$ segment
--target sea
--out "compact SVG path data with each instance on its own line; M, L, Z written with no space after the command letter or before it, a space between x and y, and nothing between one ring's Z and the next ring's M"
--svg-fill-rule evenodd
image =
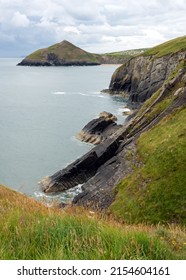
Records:
M54 67L36 67L16 66L21 59L19 58L0 58L0 184L5 185L22 193L40 200L46 200L48 204L55 199L59 199L63 202L72 200L73 196L81 192L81 185L77 186L73 189L67 192L53 195L44 195L37 183L46 176L49 176L66 166L91 149L93 145L80 142L75 136L87 123L98 116L100 112L107 111L112 113L118 117L118 123L122 123L126 120L122 113L123 109L126 105L126 100L118 96L111 96L100 91L108 87L113 73L119 65L84 66Z

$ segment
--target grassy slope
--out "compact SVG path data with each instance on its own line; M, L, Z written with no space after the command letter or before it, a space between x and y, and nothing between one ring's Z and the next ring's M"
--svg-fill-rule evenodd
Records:
M184 259L184 244L186 235L180 227L174 227L166 228L162 226L152 227L148 227L144 225L133 226L125 225L122 226L112 221L106 221L97 215L78 208L73 208L65 211L54 209L49 209L40 204L35 201L2 186L0 186L0 259L179 259Z
M171 53L175 53L179 51L186 51L186 36L182 36L184 37L181 37L171 40L159 45L152 48L146 51L143 55L154 55L156 58L161 57L165 55L167 55Z
M140 163L140 167L135 167L133 173L123 180L118 186L118 193L115 201L111 207L112 213L118 218L128 222L137 223L144 221L151 223L169 222L186 224L186 176L185 172L186 152L186 132L185 128L186 112L186 108L180 111L179 110L174 114L166 117L155 127L149 131L142 134L137 142L137 156Z
M115 202L111 206L110 210L117 218L128 222L137 223L141 222L154 223L177 223L186 224L186 175L185 171L186 153L186 128L185 124L186 116L186 108L179 109L173 114L165 116L158 124L151 129L141 135L137 141L136 145L137 149L137 164L134 163L134 172L122 180L117 187L117 194ZM147 120L152 120L167 108L178 96L174 94L178 89L186 86L186 80L184 79L169 90L163 100L150 108L147 113L146 110L157 98L161 91L161 88L155 93L145 102L139 111L136 118L137 119L144 115L142 121ZM176 70L170 76L164 84L169 83L170 80L177 76L179 70L185 68L185 62L181 61ZM140 127L140 122L137 122L133 129Z
M101 55L101 56L110 58L111 59L115 59L113 58L123 61L121 60L126 61L127 61L132 58L136 56L141 54L147 50L148 49L135 49L133 50L129 50L116 52L106 53Z
M59 59L68 60L72 60L70 61L77 60L83 61L85 60L89 62L99 62L94 54L89 53L77 47L69 42L65 41L61 42L63 43L59 43L51 46L47 48L38 50L26 57L26 59L37 60L42 60L42 61L46 60L48 52L49 53L53 53L57 55Z
M83 60L95 62L100 63L98 62L102 60L102 56L104 58L121 61L129 60L131 58L145 51L147 49L140 49L123 51L119 52L107 53L101 55L99 54L95 54L87 52L66 41L63 41L62 44L60 43L55 44L47 48L41 49L38 50L27 56L26 59L33 60L38 60L45 61L48 53L55 53L60 59L69 60Z
M185 129L186 109L182 109L169 116L165 117L157 126L141 135L137 143L137 154L138 164L134 166L134 172L120 183L117 188L118 194L110 210L112 214L124 224L120 225L112 220L108 221L99 216L78 208L74 208L64 211L46 208L33 200L1 186L0 187L0 259L169 259L186 258L186 234L184 228L177 226L165 226L161 225L153 226L139 225L140 222L154 224L173 222L185 224L186 210L186 191L185 187L186 183L184 160L186 160ZM150 118L165 109L174 99L174 90L164 100L149 112L146 118ZM183 49L184 36L181 43L177 42L177 47L170 46L169 42L164 44L165 50L158 46L152 52L158 56ZM150 104L158 93L154 94L147 102ZM139 113L140 115L147 106L146 102ZM125 224L125 221L131 223L138 223L138 225Z

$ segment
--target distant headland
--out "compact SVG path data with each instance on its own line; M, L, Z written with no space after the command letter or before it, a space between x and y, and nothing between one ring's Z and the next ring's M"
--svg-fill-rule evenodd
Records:
M131 58L136 55L143 53L145 49L140 49L132 50L117 52L101 54L96 54L88 52L84 50L65 40L54 45L41 49L37 50L24 58L18 65L21 66L85 66L105 64L122 64L126 62Z

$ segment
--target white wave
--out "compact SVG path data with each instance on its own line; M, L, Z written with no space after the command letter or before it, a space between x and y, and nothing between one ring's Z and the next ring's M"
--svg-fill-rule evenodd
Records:
M123 112L129 112L132 111L128 108L123 108Z
M77 195L82 192L82 184L79 184L74 187L63 192L62 192L55 194L47 194L39 190L34 192L35 197L40 201L42 202L49 207L50 207L56 204L56 203L60 203L62 202L67 204L72 202L73 198Z
M89 94L83 93L76 93L82 96L91 96Z
M96 95L100 94L100 91L96 91L98 92L92 92L90 93Z
M71 139L71 141L75 142L78 146L85 146L85 145L90 147L90 148L95 145L93 145L93 144L85 142L83 142L79 140L74 136L72 136Z
M98 98L109 98L106 96L99 93L101 92L92 92L88 93L80 92L68 92L56 91L57 92L52 92L52 94L57 95L67 95L65 94L72 95L77 95L89 97Z
M128 112L132 111L128 108L118 108L117 113L119 115L123 115L124 112Z
M95 97L103 98L107 98L108 100L109 97L105 95L100 95Z
M65 95L67 93L65 92L58 91L56 92L52 92L52 94L57 95Z

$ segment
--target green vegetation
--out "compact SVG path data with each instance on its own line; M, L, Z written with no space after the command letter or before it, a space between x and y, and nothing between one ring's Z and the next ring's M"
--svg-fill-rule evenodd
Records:
M0 185L0 259L173 259L184 258L183 252L186 235L180 227L174 227L166 228L161 226L153 227L148 227L144 225L133 226L125 225L120 225L113 221L107 221L102 217L95 213L84 210L80 208L70 208L65 211L54 209L49 209L35 201L20 194L10 190Z
M111 205L111 212L118 218L131 223L138 223L146 221L148 223L186 223L186 176L185 172L186 152L186 130L185 125L186 113L186 109L178 110L173 114L166 116L158 125L141 135L137 142L137 156L141 166L135 168L133 173L126 178L118 185L117 190L118 191L115 202Z
M40 49L34 52L25 58L27 59L40 60L44 60L45 56L44 57L45 49Z
M164 118L155 126L149 130L141 134L136 143L136 155L130 160L133 167L133 172L122 180L115 190L117 194L114 203L110 206L110 211L118 220L131 223L139 223L144 222L150 224L159 224L173 223L186 225L186 175L185 171L186 153L186 128L185 124L186 114L186 108L182 106L173 113L169 114L168 109L176 100L180 96L185 92L182 90L186 85L185 77L178 79L176 83L171 82L178 76L180 69L185 69L185 61L180 61L179 65L171 74L160 89L151 96L142 106L133 122L133 126L130 130L131 134L139 130L164 112Z
M129 169L133 171L119 183L115 190L116 196L107 216L77 207L69 207L64 210L60 209L48 208L32 199L4 187L0 185L0 259L164 259L186 259L186 233L185 229L186 219L186 175L185 171L186 153L186 109L183 105L184 101L181 97L184 92L182 88L186 86L185 77L182 72L178 78L179 70L185 68L185 61L181 61L178 66L164 83L163 87L156 92L144 103L130 127L131 136L160 115L164 116L159 123L140 135L136 142L136 151L132 148L127 150L125 159L132 164ZM39 50L28 57L35 59L46 59L48 51L54 53L62 59L77 58L84 59L85 55L91 59L94 55L97 62L99 55L86 53L86 52L65 41L60 44L53 45L47 49ZM145 52L144 55L152 55L158 57L186 49L186 36L165 43ZM180 109L169 110L176 100L180 102ZM104 55L119 57L121 52ZM127 56L133 55L128 50ZM63 54L61 49L63 44Z
M95 54L87 52L82 49L79 48L67 41L63 41L60 43L58 43L51 46L47 48L41 49L34 52L26 57L27 60L33 60L37 61L38 60L43 62L48 60L48 54L52 54L56 55L58 59L66 61L84 61L98 63L123 63L133 57L142 53L148 49L142 49L130 50L118 52L109 53L101 54Z
M182 36L184 37L181 37L171 40L159 45L152 48L143 53L144 56L150 55L154 55L156 58L173 53L175 53L181 51L186 51L186 36Z
M104 59L113 60L113 61L115 60L119 62L119 60L122 64L123 63L129 60L134 57L139 55L143 53L147 50L149 49L136 49L132 50L129 50L116 52L106 53L98 56L100 56L104 58Z
M67 41L63 41L60 43L58 43L51 46L47 48L41 49L34 52L28 56L27 55L26 59L31 60L39 60L44 61L48 60L48 54L51 54L56 55L57 58L66 61L66 60L75 61L83 61L99 63L96 56L93 54L87 52L79 48Z

